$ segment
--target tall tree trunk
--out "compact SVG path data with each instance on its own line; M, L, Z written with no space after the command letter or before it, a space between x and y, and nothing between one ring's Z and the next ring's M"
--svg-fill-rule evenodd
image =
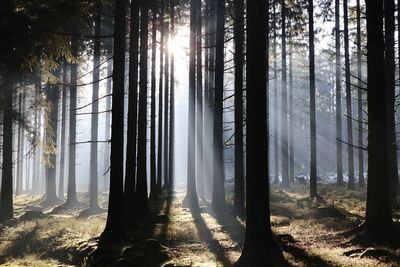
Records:
M126 15L127 0L115 0L115 7L114 40L113 83L112 104L113 109L112 114L111 143L110 191L109 196L108 214L105 228L100 238L101 242L119 241L124 239L124 211L123 182L124 124L124 91L125 53Z
M234 87L235 97L234 103L235 107L234 117L235 125L235 136L234 159L235 159L234 166L234 212L241 217L243 217L245 213L245 208L244 203L245 199L244 190L244 168L243 135L243 83L244 43L244 0L234 0L234 16L235 20L234 29L234 40L235 52L234 56L235 72L235 83Z
M293 79L293 51L292 36L292 32L290 18L289 19L289 31L290 29L289 36L289 115L288 113L290 121L289 128L289 132L288 130L289 136L288 138L289 142L289 181L294 182L294 171L295 167L294 156L294 124L295 122L293 108L293 98L294 94Z
M225 0L218 0L216 4L217 6L217 19L216 42L215 74L214 101L214 126L213 130L214 150L213 182L212 205L217 210L222 210L225 206L225 191L224 184L225 180L224 173L224 162L223 139L223 102L224 80L224 41L225 31L224 27L225 17Z
M203 168L203 86L202 82L203 78L202 59L202 22L201 1L199 0L197 1L196 26L196 44L197 60L196 91L197 95L196 102L196 112L197 120L196 118L197 128L197 156L196 154L197 160L197 174L196 172L197 191L198 195L201 200L205 199L204 185Z
M61 113L62 111L61 120L61 132L60 155L60 174L58 191L58 195L59 199L64 200L64 187L65 167L65 161L66 147L65 148L66 141L66 122L67 90L67 86L64 86L68 83L67 79L68 71L68 64L67 62L63 62L62 81L64 85L62 89L62 102Z
M315 73L315 57L314 34L314 13L313 0L309 0L308 10L309 20L309 58L310 92L310 137L311 152L310 169L310 197L314 198L318 196L317 191L317 159L316 155L317 151L316 146L316 98Z
M279 184L279 152L278 133L279 129L278 102L278 88L277 83L278 79L277 72L277 22L276 5L273 2L273 48L274 70L274 82L273 86L274 92L274 100L273 104L274 108L274 113L275 113L273 122L274 128L274 171L275 171L273 184Z
M150 199L157 199L158 195L156 181L156 145L155 141L156 136L155 131L156 133L156 122L155 118L156 114L155 100L156 90L156 77L155 73L156 69L156 61L157 33L156 27L157 21L157 2L153 0L152 15L153 15L152 22L152 40L151 49L152 53L151 62L151 112L150 116L151 120L150 139Z
M66 205L71 206L75 206L78 202L76 192L76 119L77 97L77 77L78 65L75 61L71 65L71 75L70 98L69 121L70 125L69 144L69 156L68 185ZM71 47L73 55L76 56L78 55L78 42L77 37L73 36L71 42Z
M12 168L13 162L12 154L13 146L13 127L12 123L13 115L12 117L13 112L12 83L9 81L4 81L2 90L4 99L3 132L3 163L1 184L0 205L0 222L5 222L13 218L13 172ZM5 114L10 114L6 117Z
M337 161L337 186L343 186L343 163L342 142L341 144L342 138L342 118L341 120L342 112L342 96L341 81L342 77L341 72L341 56L340 33L340 0L335 0L335 49L336 49L335 53L336 75L336 98L335 96L336 104L336 139Z
M348 14L347 1L343 1L343 5L344 15L343 13L344 21L344 38L345 60L345 79L346 97L347 129L347 141L349 145L347 146L348 150L348 189L355 189L354 176L354 161L353 140L352 109L351 84L350 75L350 66L349 45L349 41L348 18Z
M383 32L383 0L366 0L367 28L367 34L368 38L367 47L368 52L367 56L368 68L368 88L367 92L368 106L368 127L369 131L368 142L368 173L367 198L365 220L365 226L367 233L377 237L383 233L391 233L394 228L392 217L390 190L390 170L388 169L389 151L389 147L382 144L388 144L388 127L386 115L387 109L387 87L386 87L384 54L385 50Z
M110 144L106 142L104 150L104 163L103 172L104 170L103 177L103 192L108 191L109 187L109 182L110 174L109 176L110 158ZM112 78L108 78L106 84L106 94L107 96L105 100L106 104L105 105L106 110L111 110L111 100ZM105 140L109 141L111 137L110 133L111 125L111 115L108 111L105 115L105 123L104 132ZM111 60L112 55L110 51L108 51L107 56L107 77L111 77L112 73L112 69L113 63L112 58Z
M247 7L247 77L246 106L247 107L246 120L246 161L247 165L246 170L247 177L246 182L247 187L246 202L246 225L244 247L241 255L235 266L267 266L271 265L271 254L278 252L277 244L272 235L270 219L269 196L268 142L269 136L268 132L267 105L267 76L264 74L268 73L268 56L267 47L269 35L268 23L269 19L269 3L261 0L247 0Z
M157 188L160 193L162 189L162 179L163 161L162 156L163 158L163 98L163 93L164 85L163 81L164 75L163 77L164 63L164 52L165 34L164 11L165 3L163 2L167 0L161 0L160 5L160 29L161 33L160 40L160 60L159 71L159 90L158 99L159 103L158 110L158 131L157 160Z
M124 194L126 209L126 219L128 223L130 223L135 220L135 196L137 161L137 139L138 93L138 66L139 60L138 56L139 52L139 18L140 0L135 0L130 2L130 29L129 66L129 88L128 115L127 138L126 170L125 175Z
M362 81L363 77L362 68L362 51L361 46L362 48L361 37L361 13L360 0L357 0L356 13L357 11L357 53L358 85L358 145L362 147L363 145L363 93L361 89L363 85ZM358 170L359 176L359 184L358 182L359 187L364 187L364 154L363 149L358 149L358 162L359 172Z
M395 101L396 97L395 88L395 41L394 37L395 31L395 16L394 18L395 7L394 0L384 0L385 26L385 71L387 102L387 106L388 142L388 167L389 171L392 207L394 208L398 208L397 198L398 180L397 156L397 152L395 112Z
M282 161L282 186L287 187L290 185L289 179L289 169L288 146L288 125L287 114L288 116L287 105L288 100L287 97L287 63L286 59L287 55L286 46L286 17L287 9L285 5L285 1L282 0L281 23L282 23L281 27L282 33L281 31L282 39L282 67L281 65L282 71L282 90L281 121L281 139Z
M21 165L22 167L23 157L23 149L21 145L22 145L22 130L23 126L20 122L17 127L18 127L17 144L17 156L16 177L16 187L15 194L19 196L22 192L22 179L23 175ZM22 94L24 93L19 93L18 96L18 114L21 115L22 113Z
M195 2L199 0L190 0L190 38L189 73L189 91L188 110L189 108L188 117L188 146L187 169L188 172L187 177L187 192L184 200L184 204L191 207L198 207L198 198L196 189L195 168L195 103L195 93L196 75L195 71L196 67L195 65L196 51L196 15L198 6Z
M164 76L164 104L165 102L164 111L164 131L163 138L164 142L163 159L164 159L163 166L163 171L164 183L166 186L168 179L169 181L168 174L168 143L169 137L168 139L169 122L168 118L169 104L169 51L168 43L169 45L169 24L167 19L165 19L165 47L164 51L165 55ZM165 10L168 15L169 13L169 1L165 0Z
M169 140L169 162L168 160L169 168L168 167L169 173L168 177L169 177L168 185L169 190L172 190L174 186L174 156L175 126L175 57L174 53L171 53L170 77L170 121L169 125L170 129ZM170 0L170 5L171 13L170 11L171 21L171 39L173 40L175 36L175 0Z
M98 200L98 142L97 144L98 136L98 115L99 105L98 101L99 95L100 66L101 48L101 42L100 38L95 38L94 43L93 74L92 103L91 126L91 138L92 142L90 145L90 186L89 190L90 198L90 209L99 209ZM95 36L101 36L101 0L96 0L95 31Z
M139 216L143 216L147 214L149 210L148 205L147 175L147 102L148 92L147 88L148 76L147 74L148 68L148 9L149 11L148 1L141 1L141 15L140 46L140 76L139 87L140 87L139 100L138 135L138 154L137 158L138 162L137 171L136 200L136 205L135 207Z

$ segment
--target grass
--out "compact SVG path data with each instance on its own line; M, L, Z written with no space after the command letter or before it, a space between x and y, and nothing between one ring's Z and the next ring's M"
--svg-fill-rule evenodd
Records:
M45 210L45 215L37 218L28 216L26 220L15 220L0 230L0 262L6 266L163 266L231 266L240 256L244 238L244 222L230 215L232 195L227 196L228 209L222 214L216 214L208 205L196 210L191 210L180 205L185 193L178 190L177 199L172 202L152 205L153 214L139 223L138 227L130 233L130 238L135 242L123 243L115 246L97 248L97 239L104 227L106 214L102 214L83 218L78 217L79 209L53 215L50 208ZM308 186L294 185L288 189L273 185L271 189L271 221L274 232L284 252L284 256L289 266L399 266L400 250L376 245L357 243L352 242L350 237L343 236L342 232L355 228L362 220L365 210L365 189L350 191L331 185L320 185L319 193L325 201L308 200ZM43 198L36 196L22 195L15 198L16 217L22 215L28 209L38 207ZM107 196L103 194L100 198L102 205L106 206ZM87 195L79 194L82 203L87 203ZM394 217L399 218L397 212Z

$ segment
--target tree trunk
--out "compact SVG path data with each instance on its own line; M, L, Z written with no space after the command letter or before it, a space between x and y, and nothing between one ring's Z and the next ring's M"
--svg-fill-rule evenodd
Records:
M148 92L147 87L148 77L147 73L148 69L148 17L148 1L141 1L141 16L140 47L140 76L139 87L140 87L139 100L138 135L138 154L137 158L138 162L137 171L136 200L136 209L139 216L143 216L147 214L149 210L148 205L147 173L147 159L146 161L147 153L147 102Z
M315 71L315 58L314 35L314 13L313 0L309 0L308 10L309 20L309 62L310 84L310 141L311 149L310 172L310 197L314 198L318 196L317 191L317 159L316 155L317 151L316 146L316 100Z
M218 0L216 4L217 6L217 22L216 39L215 76L214 99L214 121L213 134L214 146L213 144L214 152L213 177L213 183L212 204L215 209L221 211L225 206L225 191L224 184L225 180L224 173L224 162L223 139L223 102L224 80L224 41L225 31L224 27L225 17L225 0Z
M352 109L351 85L350 74L350 66L349 45L349 41L348 18L348 14L347 1L343 1L344 19L344 38L345 60L345 75L346 101L347 123L347 137L348 137L347 141L349 145L347 146L348 150L348 189L355 189L354 176L354 171L353 140Z
M127 4L126 0L116 0L115 5L114 42L113 80L112 107L113 107L112 116L111 141L111 152L110 183L109 203L107 219L105 228L100 237L100 241L105 243L112 241L118 242L124 239L124 208L123 185L124 129L124 91L125 53L126 14L126 10Z
M76 119L77 97L77 77L78 65L75 61L71 65L71 73L70 100L69 121L70 125L69 144L69 158L68 193L66 203L66 205L71 206L77 205L78 202L76 192ZM76 56L78 55L78 42L77 37L72 37L71 43L71 47L73 55Z
M285 5L285 1L282 1L281 21L282 25L281 29L282 41L282 88L281 123L281 139L282 161L282 187L288 187L290 183L289 180L289 169L288 146L288 122L287 117L288 113L287 108L287 65L286 58L287 54L286 47L286 16L287 10Z
M363 145L363 93L361 89L363 87L362 78L363 80L362 65L362 51L361 46L362 48L361 37L361 19L360 0L357 0L357 5L356 9L357 15L357 53L358 85L358 140L358 144L361 148ZM364 154L363 149L358 149L358 162L359 172L358 170L359 176L359 184L358 182L359 187L364 187Z
M195 71L196 67L195 65L196 49L196 15L198 6L195 2L199 0L190 0L190 38L189 73L189 91L188 110L189 108L188 117L188 148L187 169L188 173L187 180L187 192L184 200L184 204L191 207L198 207L198 198L196 189L195 168L195 100L195 91L196 75Z
M274 2L273 4L273 48L274 70L274 82L273 86L274 90L274 103L273 101L274 109L274 113L275 113L273 122L274 128L274 171L275 171L273 184L279 184L279 152L278 133L279 129L278 96L278 89L277 82L278 80L277 73L277 21L276 6Z
M388 168L389 152L388 143L388 128L386 115L387 109L387 87L386 87L384 54L385 50L383 32L383 0L366 0L367 24L367 34L368 38L367 47L368 52L367 56L368 68L368 88L367 92L368 106L368 126L369 132L368 141L368 173L367 196L365 223L367 233L377 237L383 233L391 233L394 228L392 217L390 190L390 172Z
M17 127L18 127L17 144L17 153L16 180L16 188L15 193L18 197L22 192L22 180L23 174L22 170L23 158L23 153L22 140L22 136L23 126L20 122ZM19 93L18 98L18 114L21 115L22 113L22 94L24 93Z
M340 0L335 0L335 46L336 52L335 50L336 72L336 99L335 97L336 103L336 139L337 161L337 186L343 186L343 163L342 142L341 144L342 138L342 118L341 120L342 112L342 96L341 81L342 77L341 72L341 57L340 34Z
M247 165L246 172L247 176L246 183L247 187L246 202L246 225L244 247L241 255L235 266L267 266L271 265L271 254L275 253L279 251L276 243L272 235L270 219L269 196L268 142L269 136L268 130L267 107L267 87L268 59L267 47L269 35L268 23L269 19L269 3L261 0L247 0L247 7L247 81L246 104L247 109L246 118L247 123L246 128L247 132L246 137L246 161Z
M244 43L244 0L234 0L234 16L235 20L234 29L234 40L235 52L234 56L235 72L235 83L234 87L235 97L234 103L235 107L234 118L235 124L235 128L234 167L234 212L242 218L245 214L244 197L245 199L244 190L244 173L243 130L243 83Z
M171 54L170 77L170 120L169 127L170 125L169 144L169 162L168 160L169 168L168 167L169 173L168 177L169 177L168 185L169 190L172 190L174 186L174 146L175 134L174 136L175 130L175 57L174 53ZM170 12L171 20L171 39L173 40L175 36L175 0L170 0L170 4L171 14Z
M164 0L161 0L160 7L160 29L161 33L160 40L160 54L159 77L159 90L158 99L159 103L158 110L158 131L157 160L157 188L160 193L162 189L162 179L163 161L162 156L163 158L163 98L163 92L164 86L163 81L164 75L163 77L164 63L164 52L165 34L164 11L165 3L164 5Z
M58 195L59 199L64 200L64 186L65 166L65 162L66 146L65 148L66 140L66 119L67 97L67 86L63 86L62 89L62 105L61 110L62 114L61 121L61 133L60 156L60 174L58 191ZM64 85L68 83L67 78L68 67L68 63L64 61L63 66L63 76L62 81Z
M155 111L156 78L155 74L156 68L156 55L157 37L156 33L157 33L156 27L157 21L157 5L155 0L153 3L153 8L152 12L153 17L152 22L152 40L151 49L152 53L151 62L151 112L150 116L151 120L150 139L150 199L158 199L158 195L156 181L156 149L155 137L156 137L155 133L156 127L155 123L156 109Z
M163 171L164 183L166 186L168 179L169 181L168 174L168 143L169 137L168 139L169 122L168 118L169 104L169 49L168 45L169 41L169 25L168 20L165 19L165 47L164 51L165 55L164 76L164 104L165 102L164 110L164 131L163 138L164 142L163 159L164 159L163 166ZM165 10L168 15L169 13L169 1L165 0ZM161 183L160 186L161 188Z
M104 170L103 177L103 190L104 192L108 191L109 187L109 180L110 174L109 176L110 158L110 144L106 142L104 150L104 163L103 172ZM106 103L105 108L107 110L111 110L111 98L112 80L113 79L109 78L106 83L106 94L107 96L105 100ZM105 115L105 123L104 132L105 140L109 141L111 137L110 133L111 125L111 115L108 111ZM112 56L111 52L107 52L107 61L108 59L107 68L107 77L110 77L112 75L112 71L113 61L111 58Z
M289 36L289 117L290 121L289 128L289 138L288 136L289 144L289 181L294 182L294 174L295 164L294 157L295 159L294 152L294 124L295 122L293 108L293 98L294 94L293 77L293 53L292 34L291 23L289 19L289 31L290 29Z
M99 104L98 100L99 96L100 63L101 51L101 42L100 38L95 38L94 43L93 74L92 103L91 126L91 138L92 142L90 145L90 186L89 190L90 198L90 209L99 209L98 200L98 142L97 144L98 136L98 116ZM101 4L100 0L96 0L96 4L95 27L95 36L101 36Z

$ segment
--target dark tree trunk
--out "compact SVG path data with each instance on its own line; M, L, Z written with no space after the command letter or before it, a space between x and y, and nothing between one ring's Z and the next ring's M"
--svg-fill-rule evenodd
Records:
M168 142L169 138L168 137L169 133L168 132L169 128L168 126L169 122L168 118L169 104L169 49L168 45L169 35L169 24L167 19L165 22L165 47L164 54L165 52L164 79L164 104L165 102L164 111L164 129L163 138L164 142L163 159L163 173L164 183L166 186L168 179ZM169 14L169 1L165 0L165 9L167 14ZM161 182L159 185L161 186Z
M287 10L285 5L285 1L282 1L281 21L282 25L281 29L282 41L282 74L282 90L281 121L281 139L282 161L282 187L288 187L290 182L289 181L289 169L288 146L288 124L287 117L288 113L287 106L288 99L287 98L287 63L286 59L287 55L286 46L286 16Z
M362 78L363 80L362 65L362 51L361 46L362 48L361 37L361 13L360 0L357 0L357 5L356 9L357 15L357 53L358 85L358 140L358 144L361 148L363 145L363 104L363 93L361 89L363 86ZM358 155L359 179L358 183L359 187L364 187L364 154L363 149L358 149Z
M136 210L139 216L143 216L147 214L149 210L148 205L147 172L147 159L146 161L147 153L147 103L148 91L147 89L148 77L147 73L148 69L148 14L149 9L148 1L141 1L141 15L140 46L140 78L139 85L140 89L139 98L138 133L138 154L137 158L138 162L137 171L136 200Z
M214 146L213 144L214 152L213 177L213 183L212 204L215 210L222 210L225 206L225 191L224 184L225 180L224 173L224 162L223 139L223 102L224 80L224 41L225 31L224 27L225 17L225 0L218 0L216 4L217 6L217 23L216 38L215 77L214 100L214 121L213 134Z
M317 191L317 159L316 155L317 151L316 146L316 100L315 71L315 58L314 35L314 13L313 0L309 0L308 10L309 20L309 58L310 92L310 141L311 149L310 172L310 197L314 198L318 196Z
M164 0L161 0L160 5L160 29L161 33L160 40L160 54L159 77L159 90L158 99L159 103L158 110L158 130L157 137L158 135L157 156L157 188L160 193L162 189L162 179L163 161L162 156L163 158L163 136L162 138L163 132L163 92L164 86L163 81L164 75L163 77L164 63L164 52L165 34L164 11L165 3L164 5Z
M273 5L273 47L274 69L274 82L273 86L274 92L274 101L273 103L275 116L273 121L274 129L274 168L275 174L273 183L278 185L279 181L279 152L278 133L279 129L278 96L278 89L277 82L278 80L277 71L277 21L276 6L274 2Z
M395 31L395 19L394 15L395 9L395 5L393 0L384 0L385 24L385 73L387 101L388 139L388 166L390 181L392 208L398 208L397 198L398 180L397 153L395 111L395 101L396 97L395 88L395 41L394 37Z
M342 96L341 81L342 77L341 72L341 57L340 34L340 0L335 0L335 49L336 49L335 53L336 75L336 94L335 98L336 102L336 135L337 165L337 186L343 186L343 163L342 142L341 144L342 138Z
M70 98L69 121L70 126L69 143L69 156L68 185L66 205L73 206L77 204L78 202L76 191L76 119L77 97L77 78L78 64L75 62L71 64L71 75ZM71 43L71 47L73 55L76 56L78 55L78 42L77 37L72 37Z
M136 159L137 143L137 109L138 95L137 91L138 87L138 67L139 37L139 8L141 1L139 0L133 0L130 5L130 34L129 63L129 90L128 113L127 140L126 166L124 194L126 209L126 218L129 223L135 220L135 194L137 158Z
M202 59L202 22L201 1L197 0L197 4L196 23L196 41L197 62L196 91L197 95L196 102L196 112L197 120L196 118L197 128L197 156L197 174L196 172L197 191L198 195L201 200L205 199L204 185L203 168L203 86L202 82L203 78Z
M100 238L100 242L120 241L125 237L124 229L124 208L123 185L124 129L124 91L125 53L126 14L126 10L127 4L126 0L116 0L115 5L114 42L113 80L112 108L111 149L110 185L109 202L107 219L105 228Z
M151 62L151 111L150 118L151 122L150 137L150 199L158 199L158 195L156 181L156 139L155 141L156 135L156 122L155 118L156 114L155 100L156 90L156 77L155 73L156 69L156 60L157 32L156 28L157 22L157 2L153 0L152 16L153 14L152 23L152 40L151 49L152 53Z
M352 109L351 84L350 75L350 66L349 45L349 41L348 18L348 14L347 1L343 1L344 19L344 38L345 60L345 79L346 97L347 129L347 141L349 145L347 146L348 150L348 189L355 189L354 174L354 161L353 140Z
M60 174L58 191L58 195L59 199L64 200L64 187L65 167L66 141L66 121L67 99L67 86L63 86L62 89L62 102L61 113L62 111L61 120L61 132L60 155ZM67 84L68 83L67 79L68 71L68 63L64 61L63 65L63 69L62 80L63 84Z
M174 142L175 134L174 136L175 130L175 57L174 53L171 54L170 77L170 121L169 125L170 129L169 140L169 160L168 162L169 166L168 171L169 169L169 176L168 174L169 180L167 185L170 191L174 186ZM171 17L171 38L173 39L175 36L175 4L174 0L170 0L170 7L171 11L170 15Z
M268 2L260 0L247 0L247 81L246 104L247 109L246 118L247 123L246 128L246 161L247 165L246 170L247 177L246 182L247 187L246 202L246 221L245 240L242 253L238 261L234 266L267 266L271 265L271 254L275 253L279 251L276 243L272 235L270 219L269 196L269 191L268 142L269 136L268 132L267 111L267 86L268 60L267 46L269 35L268 23L269 19L269 13Z
M289 132L288 130L289 136L288 138L289 142L289 181L294 182L294 171L295 167L294 156L294 124L295 122L293 108L293 98L294 94L293 79L293 53L292 34L291 23L289 19L289 31L290 29L289 36L289 117L290 121L289 128Z
M3 132L3 163L1 184L0 205L0 222L5 222L13 218L13 172L12 168L13 162L12 152L13 148L13 132L12 117L13 112L12 83L9 81L4 81L2 90L4 99ZM10 114L6 117L5 114Z
M16 177L16 185L15 194L19 196L22 192L22 179L23 175L21 165L22 167L23 159L23 148L21 147L22 141L22 131L23 125L18 123L17 147L17 156ZM24 93L19 93L18 96L18 115L22 114L22 94Z
M376 237L384 233L390 233L394 228L392 217L390 190L390 172L388 168L389 152L388 146L382 144L388 144L388 128L386 116L387 108L387 87L386 87L384 54L385 50L383 32L383 0L366 0L367 28L367 34L368 38L367 47L368 52L367 56L368 68L368 88L367 92L368 106L368 127L369 131L368 142L368 173L367 196L365 222L366 232Z
M244 174L243 131L243 83L244 43L244 0L234 0L234 16L235 20L234 29L234 40L235 52L234 56L235 66L235 83L234 87L235 97L234 103L235 107L234 119L235 121L235 129L234 172L234 212L242 218L245 214L244 197L245 199L244 190Z
M101 51L101 42L100 38L96 38L94 41L93 76L92 101L91 128L91 138L92 142L90 145L90 185L89 189L90 199L90 209L99 209L98 200L98 145L96 141L98 140L98 116L99 104L98 100L99 96L100 63ZM101 36L101 4L100 0L96 0L95 31L95 36Z
M188 109L189 109L188 116L188 150L187 169L188 173L187 180L187 192L184 200L184 204L191 207L198 207L198 198L196 189L195 168L195 103L195 96L196 72L195 74L196 64L195 60L196 56L196 15L198 6L196 3L197 0L190 0L190 45L189 68L189 94Z

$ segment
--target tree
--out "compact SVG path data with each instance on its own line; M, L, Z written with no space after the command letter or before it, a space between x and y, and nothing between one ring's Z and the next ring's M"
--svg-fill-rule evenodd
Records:
M316 100L315 93L316 95L315 76L315 57L314 34L314 13L313 0L309 0L308 6L309 24L309 56L310 90L310 137L311 150L310 171L310 197L314 198L318 197L317 190L317 172L316 141Z
M353 136L352 113L352 108L351 87L350 72L349 39L348 18L348 14L347 1L343 1L344 19L344 38L345 60L345 80L346 96L347 128L347 141L349 145L347 146L348 150L348 189L355 189L354 180L354 165Z
M184 200L184 204L190 207L194 208L198 207L198 198L196 189L195 166L195 98L195 85L196 81L195 78L196 72L195 74L196 65L195 67L196 47L196 15L198 6L196 3L197 0L190 0L190 41L189 64L189 98L188 107L189 111L188 114L188 146L187 169L188 173L187 180L187 190L186 195Z
M68 67L68 63L64 61L62 65L62 83L65 85L62 88L62 101L61 114L62 112L61 119L61 132L60 155L60 174L58 192L58 198L62 200L64 200L64 186L65 166L65 162L66 146L65 148L66 140L66 122L67 100L67 86L65 86L66 83L67 84Z
M141 1L141 19L140 23L141 27L140 32L140 61L139 86L140 90L139 95L139 105L138 128L138 151L137 160L138 164L137 169L137 180L135 198L136 196L136 211L139 216L144 216L149 212L148 203L147 176L147 163L146 159L147 155L147 98L148 91L147 89L148 77L147 73L148 69L148 29L149 5L148 1Z
M269 266L272 260L270 255L279 250L277 244L272 235L270 219L269 198L269 191L268 142L269 138L267 120L267 84L266 73L268 73L268 61L267 46L269 35L269 29L268 25L269 15L268 1L258 0L248 0L247 3L247 73L247 87L246 104L247 108L246 119L247 123L246 128L246 161L247 165L246 172L247 176L246 183L247 188L246 201L246 222L245 239L242 254L234 266Z
M277 21L276 6L273 2L273 57L274 61L273 66L274 79L273 88L273 93L274 95L273 106L275 113L278 109L278 89L277 80L278 82L277 73ZM273 183L278 185L279 181L279 149L278 136L279 120L279 116L275 115L273 119L274 131L274 171L275 171L274 175L274 179Z
M342 114L341 79L341 61L340 30L340 0L335 0L335 49L336 49L335 53L336 75L336 93L335 97L336 107L336 139L337 161L337 185L342 187L343 183L343 162L342 155L343 157L342 148L342 122L341 118Z
M235 160L234 165L234 212L241 217L243 217L245 213L244 198L245 198L244 191L244 174L243 131L243 83L244 43L244 0L234 0L234 16L235 20L234 29L234 38L235 52L234 56L235 66L235 98L234 102L235 108L234 118L235 122L235 147L234 156Z
M119 241L123 239L125 235L124 230L124 213L123 182L123 162L124 140L124 81L125 59L126 10L127 4L126 0L116 0L115 5L114 42L113 81L112 106L113 107L112 116L111 141L110 191L109 196L109 202L107 219L105 228L100 238L101 242Z
M168 144L169 126L168 128L169 122L168 118L169 104L169 49L168 45L169 35L169 25L168 20L169 19L165 18L165 39L166 37L165 44L165 48L164 52L165 54L164 77L164 104L165 102L164 109L164 131L163 135L164 143L163 160L164 158L163 171L164 183L166 186L168 179ZM165 8L168 15L169 13L169 1L165 0ZM161 189L161 180L159 186Z
M368 234L377 237L383 233L390 233L394 228L392 217L390 190L390 175L387 163L389 159L388 146L383 144L388 144L388 127L386 118L387 108L387 86L385 76L385 66L384 53L385 49L383 31L383 0L366 0L367 33L368 39L367 45L368 79L368 88L367 92L368 106L368 127L369 131L368 146L368 173L367 198L365 220L365 228Z
M215 75L214 98L214 110L213 114L214 118L213 137L214 142L213 147L214 154L213 175L213 183L212 204L215 209L221 211L225 205L225 193L224 182L225 182L224 171L223 136L223 101L224 79L224 41L225 31L224 27L225 21L225 0L218 0L216 3L217 22L216 27L215 68Z

